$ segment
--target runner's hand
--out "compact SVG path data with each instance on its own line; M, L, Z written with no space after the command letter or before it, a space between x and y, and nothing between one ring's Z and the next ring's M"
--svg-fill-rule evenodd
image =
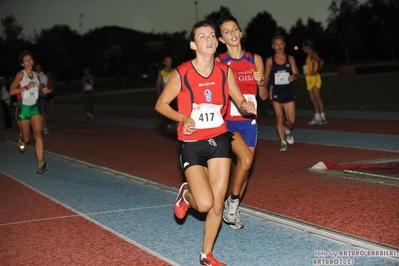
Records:
M245 101L241 104L241 108L247 113L256 114L256 110L255 105L252 101Z
M184 117L186 118L183 118L182 123L183 124L182 131L184 135L191 135L198 130L195 129L195 122L192 118L188 117Z

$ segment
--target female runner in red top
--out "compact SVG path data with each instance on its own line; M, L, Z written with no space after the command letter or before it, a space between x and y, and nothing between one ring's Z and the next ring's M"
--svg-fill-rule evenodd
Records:
M232 71L227 65L214 61L214 54L218 45L215 27L210 21L200 21L194 25L190 35L190 48L195 51L196 55L194 59L179 66L170 78L156 104L156 110L163 115L179 123L177 131L181 146L180 160L187 182L182 184L174 206L175 215L180 219L184 218L189 206L203 213L207 213L204 226L204 237L200 261L200 265L227 265L213 258L212 251L222 220L223 203L227 190L231 161L231 137L227 130L224 118L229 95L237 102L240 109L245 112L252 113L256 111L254 104L244 98L238 86ZM177 97L178 99L178 112L171 108L170 103Z

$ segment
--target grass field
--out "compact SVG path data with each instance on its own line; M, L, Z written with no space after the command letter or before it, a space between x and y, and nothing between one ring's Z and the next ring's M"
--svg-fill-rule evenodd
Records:
M390 72L388 73L383 73L363 75L343 76L323 76L322 81L321 95L324 102L326 111L331 110L394 112L399 112L399 72ZM114 95L110 94L102 95L98 93L95 100L95 105L124 106L154 106L157 96L154 88L153 91L118 94ZM305 80L303 78L295 82L296 98L296 110L312 110L308 95L306 88ZM118 82L113 83L108 81L106 85L98 83L97 87L101 87L101 91L107 91L107 92L131 89L133 90L139 87L154 87L155 80L147 80L146 82L125 84ZM81 99L74 97L62 98L61 95L66 93L61 93L60 97L57 97L57 104L83 104ZM268 100L259 103L262 108L272 108ZM80 89L74 89L78 94ZM68 94L71 95L70 89Z

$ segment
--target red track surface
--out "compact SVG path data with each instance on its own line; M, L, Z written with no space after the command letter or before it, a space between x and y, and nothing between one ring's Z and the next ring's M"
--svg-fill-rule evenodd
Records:
M118 237L114 234L94 224L81 216L41 195L16 181L0 173L0 200L2 207L1 212L7 214L0 217L1 228L0 233L1 244L0 255L0 265L9 266L16 266L27 265L31 266L58 265L109 265L113 266L134 265L170 265L136 246Z
M279 142L270 140L259 140L255 162L247 192L243 200L243 204L300 220L384 244L399 247L399 187L388 186L345 179L339 179L314 173L307 170L319 161L342 163L393 157L398 157L397 153L360 149L298 143L289 147L289 151L285 153L279 152ZM131 174L144 177L178 187L183 179L178 160L178 143L174 138L152 129L137 128L100 124L95 121L81 122L60 121L50 126L51 133L45 136L45 150L57 153ZM311 128L337 131L388 134L394 135L398 133L397 121L381 120L362 120L330 118L328 125ZM130 117L155 117L153 113L136 112L134 113L108 112L103 111L95 113ZM274 126L274 117L261 117L260 125ZM307 124L308 118L297 118L297 128L310 128ZM1 137L17 140L17 132L1 133Z

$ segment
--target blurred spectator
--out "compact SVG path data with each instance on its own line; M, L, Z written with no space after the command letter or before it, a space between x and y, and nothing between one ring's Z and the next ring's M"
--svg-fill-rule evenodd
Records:
M94 78L91 74L89 68L84 68L83 71L84 75L82 79L83 85L83 96L85 101L86 107L86 117L89 119L93 119L93 115L94 95Z
M4 124L4 129L7 130L11 130L12 128L12 111L11 98L9 93L10 87L6 77L1 77L1 104L3 112Z
M161 94L174 70L173 65L172 67L173 62L172 58L169 56L165 56L163 59L163 68L158 71L157 79L156 83L156 87L158 95L158 98L160 94ZM166 130L166 134L168 134L172 133L172 124L174 124L174 122L168 118L164 118L166 122L167 129ZM176 111L177 108L177 104L175 100L174 100L171 105Z
M48 109L48 113L51 117L52 122L55 122L55 97L54 82L54 78L51 72L46 72L47 78L48 76L48 81L47 86L50 91L51 92L47 94Z
M49 130L47 126L47 95L43 91L39 91L39 103L41 111L43 118L43 134L49 134ZM43 87L47 87L48 82L48 78L46 74L43 72L42 67L40 63L35 64L35 71L38 78L40 82Z

